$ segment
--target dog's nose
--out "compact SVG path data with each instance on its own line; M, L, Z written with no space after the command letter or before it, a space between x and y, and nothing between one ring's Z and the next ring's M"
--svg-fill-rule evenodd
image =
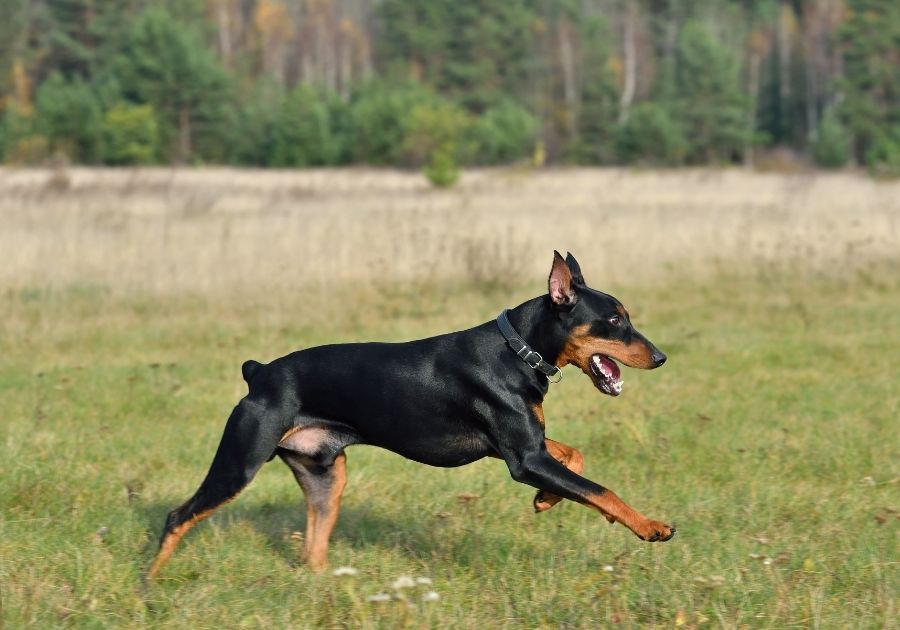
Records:
M658 350L657 350L652 353L651 358L654 364L654 367L658 367L664 364L667 358L665 354Z

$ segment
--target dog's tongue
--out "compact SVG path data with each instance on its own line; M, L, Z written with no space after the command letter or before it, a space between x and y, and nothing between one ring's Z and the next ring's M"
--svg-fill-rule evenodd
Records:
M595 354L592 358L601 373L611 381L616 381L620 378L621 372L619 367L615 361L604 355L600 354Z

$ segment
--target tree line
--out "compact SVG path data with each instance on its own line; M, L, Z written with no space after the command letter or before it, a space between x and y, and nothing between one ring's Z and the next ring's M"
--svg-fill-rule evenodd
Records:
M58 155L82 164L212 163L280 167L364 164L422 167L437 182L451 183L458 164L550 163L671 165L753 163L762 151L783 147L829 168L855 163L885 174L900 174L900 2L891 0L372 0L0 0L0 154L7 163L39 163Z

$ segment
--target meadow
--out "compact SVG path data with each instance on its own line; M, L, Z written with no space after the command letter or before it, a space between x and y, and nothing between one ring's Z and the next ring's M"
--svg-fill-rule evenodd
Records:
M416 174L389 171L75 170L0 170L0 318L0 387L3 439L0 445L0 619L3 627L582 628L612 627L897 628L900 461L900 185L851 174L755 174L737 171L491 170L468 172L452 191L431 191ZM467 328L545 290L553 248L574 252L589 284L620 297L643 332L670 356L663 369L647 372L626 369L623 396L605 398L573 367L545 401L548 436L583 450L586 476L609 487L649 517L676 524L679 534L666 544L647 544L584 507L566 501L538 516L531 509L533 490L511 480L504 463L493 459L457 469L428 468L367 446L348 448L348 484L330 551L331 567L353 566L355 576L311 573L299 559L305 515L301 493L285 465L269 463L238 499L190 532L155 582L142 583L166 513L192 493L206 471L230 410L246 391L239 365L248 358L266 361L304 346L354 340L403 340ZM431 585L393 588L400 576L431 579Z

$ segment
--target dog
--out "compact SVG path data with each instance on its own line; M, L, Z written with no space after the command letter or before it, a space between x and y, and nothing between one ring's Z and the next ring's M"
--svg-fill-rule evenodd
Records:
M265 365L252 360L244 363L241 371L250 391L232 411L208 473L193 497L168 515L148 579L156 575L188 529L237 496L265 463L279 456L292 471L306 498L305 560L314 571L325 568L328 544L346 482L346 447L360 443L381 447L423 464L441 467L461 466L489 456L504 459L514 480L537 488L533 503L536 512L548 510L565 497L599 511L610 523L619 522L644 541L670 541L677 529L646 517L622 501L614 492L581 476L584 460L579 450L546 437L542 403L551 383L562 377L561 367L571 364L581 369L602 393L617 397L623 389L619 362L632 368L653 369L662 365L667 357L632 326L628 312L616 298L588 287L575 258L555 251L546 294L528 301L475 328L404 343L356 343L320 346L294 352Z

